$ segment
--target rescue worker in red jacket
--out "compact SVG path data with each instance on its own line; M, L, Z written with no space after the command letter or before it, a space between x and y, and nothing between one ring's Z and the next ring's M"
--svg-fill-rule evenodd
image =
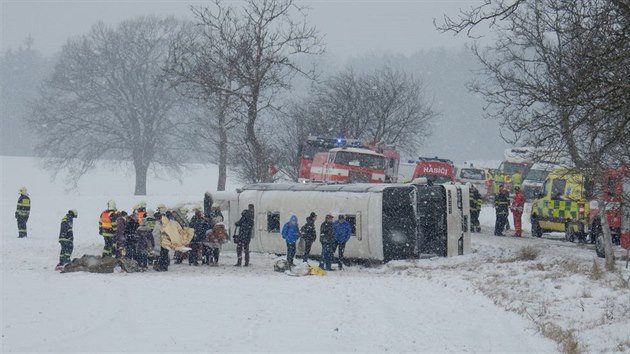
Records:
M104 248L102 254L103 257L112 257L113 255L115 244L116 222L117 216L116 204L114 200L110 200L107 204L107 209L102 212L100 216L99 225L99 234L103 237L104 241Z
M521 218L523 213L525 201L525 196L521 191L519 185L514 187L515 192L515 196L513 200L510 208L512 213L515 231L515 237L522 237L522 231Z

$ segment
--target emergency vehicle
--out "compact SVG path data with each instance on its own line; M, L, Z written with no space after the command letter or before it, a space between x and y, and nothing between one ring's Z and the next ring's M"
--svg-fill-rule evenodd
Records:
M455 182L455 169L452 161L447 159L420 157L416 163L413 179L425 177L431 184L441 184Z
M523 179L527 174L534 162L532 158L535 149L530 147L523 147L521 148L509 148L504 151L504 160L501 164L498 169L493 171L492 176L493 183L490 185L491 189L489 192L494 195L498 193L499 189L502 184L512 193L514 184L513 178L517 173L520 175L521 181L516 181L516 184L521 184Z
M558 165L551 162L537 162L532 165L527 174L524 178L521 189L527 200L531 200L537 198L542 191L543 183L548 175L554 168L558 167Z
M481 196L485 199L487 195L486 183L487 179L487 173L485 169L468 166L456 167L456 172L455 181L464 184L469 183L474 186L479 192Z
M603 257L604 253L602 228L597 201L594 195L594 184L582 175L571 171L565 168L556 168L549 173L543 185L542 195L532 203L531 217L532 235L540 238L543 232L554 231L565 232L565 240L572 241L577 238L584 241L588 235L590 242L595 243L597 256ZM601 186L603 193L603 199L606 206L606 215L612 236L613 244L620 245L626 249L630 248L630 170L626 166L606 170Z
M365 144L356 139L330 138L309 136L305 142L300 148L300 162L298 178L299 182L371 183L392 183L397 181L400 156L399 152L393 147L380 143Z

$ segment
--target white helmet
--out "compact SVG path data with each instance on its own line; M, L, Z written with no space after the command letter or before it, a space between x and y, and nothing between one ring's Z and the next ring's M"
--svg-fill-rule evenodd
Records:
M216 202L215 201L212 205L212 208L218 208L220 207L220 203Z
M139 201L134 207L134 209L146 208L146 202L144 201Z
M115 210L116 208L116 204L114 200L110 200L107 202L107 206L108 210Z
M78 217L78 211L76 209L73 209L69 210L69 214L70 212L75 218Z
M163 213L166 212L167 208L165 204L159 204L157 207L157 212Z
M27 192L27 188L23 186L19 188L19 193L25 195L29 194Z

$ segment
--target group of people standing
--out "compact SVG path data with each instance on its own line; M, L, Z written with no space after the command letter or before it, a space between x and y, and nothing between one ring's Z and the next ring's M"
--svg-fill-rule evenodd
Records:
M514 187L515 194L513 199L510 204L509 190L505 185L501 185L498 192L494 198L494 206L496 214L494 236L504 236L504 230L509 230L510 226L508 220L509 212L512 211L515 233L515 237L522 237L522 216L524 209L525 197L518 185ZM471 232L481 232L479 217L483 200L481 195L474 185L469 184L470 192L470 205L471 227Z
M525 198L524 194L520 191L520 186L515 186L514 189L515 193L514 198L510 204L509 190L502 184L499 189L499 193L495 196L494 203L496 217L494 235L497 236L504 236L503 232L506 228L509 229L508 215L511 210L512 213L515 232L514 236L518 237L522 237L522 215L524 210Z
M338 249L338 269L343 269L344 263L344 254L346 243L350 239L352 232L352 225L346 220L344 215L339 215L337 220L333 222L334 219L332 214L327 214L324 221L320 224L320 241L322 248L322 252L320 262L320 267L328 271L332 271L332 259L334 254ZM312 244L316 241L317 237L316 227L315 223L317 216L315 212L311 212L306 219L306 223L300 228L298 225L298 217L292 214L282 228L281 234L287 245L287 261L290 266L294 266L294 261L297 243L301 238L304 242L304 250L302 258L303 262L307 262L310 255Z

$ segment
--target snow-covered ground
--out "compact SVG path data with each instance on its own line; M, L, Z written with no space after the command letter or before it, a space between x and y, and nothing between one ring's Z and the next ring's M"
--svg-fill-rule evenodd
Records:
M78 208L80 217L75 221L75 256L101 253L103 243L97 232L98 215L110 197L116 200L120 208L128 210L138 200L145 199L152 208L158 203L175 204L200 202L204 192L216 188L216 168L196 165L182 177L183 182L151 179L147 198L132 197L133 176L101 167L83 180L78 191L65 192L61 182L51 182L32 159L2 157L2 259L1 352L395 352L582 352L601 353L630 352L630 274L619 260L617 273L602 273L592 270L595 258L593 247L562 242L549 235L542 239L491 236L493 209L484 206L481 217L484 234L473 234L473 254L446 259L393 262L368 268L356 265L321 277L290 277L272 270L274 255L254 254L251 268L235 268L233 251L224 251L220 267L172 265L169 272L96 274L86 273L59 274L53 270L58 258L59 246L57 240L60 219L69 208ZM19 186L28 186L33 202L28 239L18 239L13 215ZM540 253L532 260L523 260L536 250Z

